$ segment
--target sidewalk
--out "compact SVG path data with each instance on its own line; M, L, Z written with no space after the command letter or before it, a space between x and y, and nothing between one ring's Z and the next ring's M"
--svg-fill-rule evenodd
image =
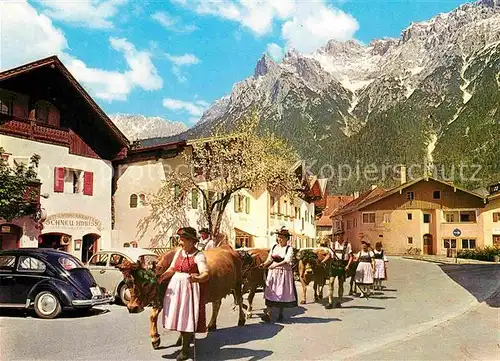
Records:
M476 260L472 259L466 259L436 255L407 256L400 256L401 258L406 259L423 261L436 263L443 264L500 264L500 263L496 262L492 262Z

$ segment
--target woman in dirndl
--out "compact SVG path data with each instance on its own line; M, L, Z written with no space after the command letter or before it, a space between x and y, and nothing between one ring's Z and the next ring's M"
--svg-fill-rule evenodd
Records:
M266 322L271 322L270 311L270 307L277 307L279 311L278 321L283 321L284 317L283 313L283 309L297 307L297 294L292 266L293 252L293 248L287 243L291 236L287 229L282 228L278 234L278 242L271 249L267 259L262 265L262 267L268 267L268 273L264 295L266 306L262 320Z
M387 258L384 253L383 247L381 242L377 242L375 246L374 255L375 262L374 285L374 290L382 290L382 281L386 280L386 263L388 262Z
M181 353L177 356L177 360L185 360L189 357L188 353L189 345L194 333L206 333L205 296L205 283L209 278L209 274L206 259L203 253L198 250L195 246L198 240L197 234L195 229L191 227L186 227L178 230L179 241L181 249L177 251L169 268L161 277L162 281L171 277L165 294L163 306L163 327L166 329L181 332L178 344L182 344L182 348Z
M356 270L355 277L355 281L357 285L361 291L360 297L364 297L368 298L370 296L371 290L374 280L374 253L369 248L371 244L366 241L362 241L362 250L356 254L356 258L358 259L359 263Z

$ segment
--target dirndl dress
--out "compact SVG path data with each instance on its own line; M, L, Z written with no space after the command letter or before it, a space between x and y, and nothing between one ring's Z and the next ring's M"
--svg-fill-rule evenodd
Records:
M374 252L375 264L375 272L374 277L375 279L384 280L386 279L385 264L385 259L384 252L383 250L379 252L379 251L375 250Z
M206 267L205 257L200 251L192 255L187 255L183 250L179 250L175 256L173 261L175 273L169 282L167 288L164 298L163 309L163 328L170 330L184 332L189 332L206 333L206 314L205 310L206 288L206 283L191 283L188 278L189 274L194 273L201 273L196 261L203 263L203 267ZM196 331L194 326L196 323Z
M372 251L368 252L360 251L358 254L359 263L356 270L355 276L355 280L356 284L361 285L372 285L374 281L372 263L371 265L371 260L374 256Z
M286 259L289 262L273 269L269 269L266 281L266 285L264 295L266 306L270 307L289 308L297 307L297 293L294 278L293 270L290 263L293 256L293 249L289 246L282 247L276 244L269 253L268 260L272 258L273 262L280 262Z

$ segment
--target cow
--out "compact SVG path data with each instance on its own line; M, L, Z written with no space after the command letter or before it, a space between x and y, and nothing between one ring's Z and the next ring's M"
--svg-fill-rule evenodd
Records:
M270 250L266 248L253 248L251 249L239 249L238 252L243 261L243 287L242 294L249 293L247 300L248 300L248 305L246 313L246 318L251 318L253 309L252 306L254 297L258 287L265 288L266 282L266 270L260 267L266 260Z
M298 257L299 259L299 279L302 285L303 297L300 303L305 305L306 301L307 286L313 281L314 297L314 302L323 299L323 288L326 282L327 272L325 267L321 265L321 261L325 258L328 253L328 251L320 249L304 249L299 251Z
M136 263L125 261L117 266L123 274L126 283L130 291L130 300L127 305L129 313L141 313L147 305L153 305L150 317L150 334L153 348L158 349L161 341L157 325L158 317L163 307L163 301L167 285L158 283L158 279L169 267L178 249L172 249L163 255L152 269L146 269L140 260ZM209 271L210 277L207 283L207 292L206 303L212 303L212 315L207 328L210 332L217 329L216 322L222 299L228 295L233 294L235 302L239 309L239 315L238 326L243 326L246 320L243 310L242 293L242 262L238 254L228 245L204 251ZM180 345L179 339L176 345Z

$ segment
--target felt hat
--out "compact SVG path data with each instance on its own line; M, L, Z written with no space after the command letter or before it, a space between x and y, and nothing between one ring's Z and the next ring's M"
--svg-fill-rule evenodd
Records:
M345 233L344 230L339 229L341 230L337 230L334 232L334 236L339 235L343 235Z
M198 238L196 230L192 227L182 227L184 228L180 228L177 232L177 236L178 235L183 238L187 238L192 240L196 242L198 241Z
M367 241L363 240L362 239L361 244L365 244L369 247L372 245Z
M277 234L278 236L282 236L288 238L292 237L291 236L290 232L285 228L283 228L285 227L281 228Z

